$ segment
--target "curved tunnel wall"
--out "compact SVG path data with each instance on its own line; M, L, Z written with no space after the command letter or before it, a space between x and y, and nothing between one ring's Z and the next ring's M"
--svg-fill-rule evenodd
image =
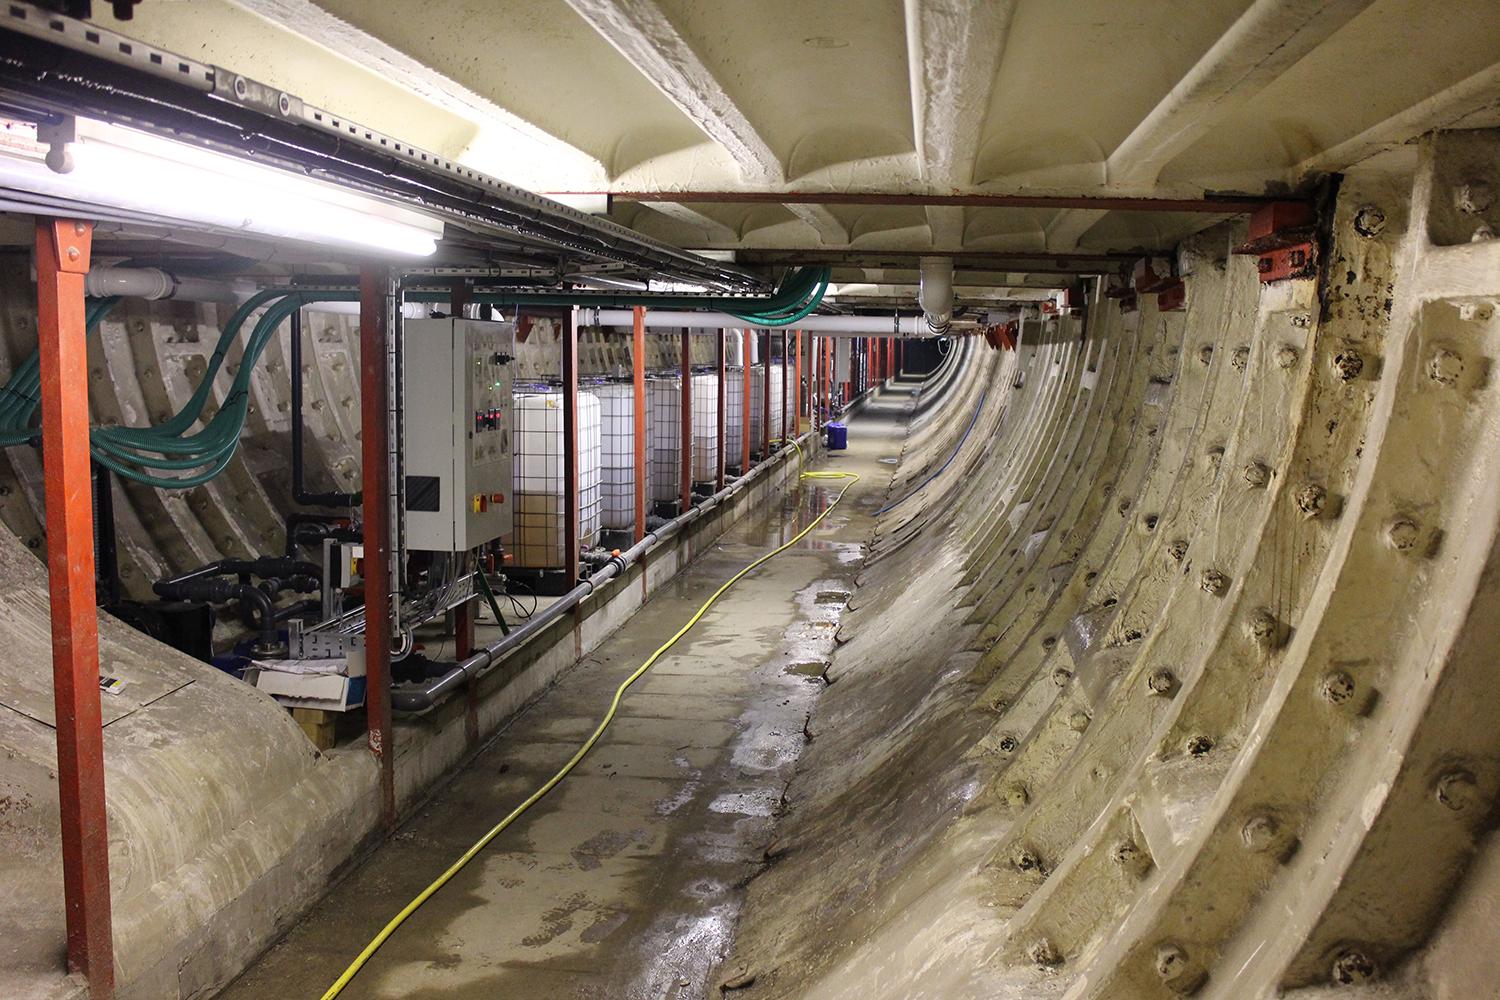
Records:
M1497 980L1492 936L1497 858L1487 842L1500 766L1500 690L1492 675L1500 621L1493 567L1499 511L1495 382L1500 250L1475 219L1453 218L1453 184L1480 161L1486 137L1460 133L1429 140L1415 174L1348 176L1338 194L1323 279L1260 284L1252 257L1230 255L1244 224L1223 224L1180 248L1188 287L1185 311L1159 312L1151 295L1129 314L1106 298L1079 316L1028 324L1013 355L972 347L949 361L914 414L891 501L904 496L952 455L948 468L881 517L856 591L779 836L751 890L731 966L744 965L748 997L903 997L1242 998L1292 993L1432 997L1488 996Z

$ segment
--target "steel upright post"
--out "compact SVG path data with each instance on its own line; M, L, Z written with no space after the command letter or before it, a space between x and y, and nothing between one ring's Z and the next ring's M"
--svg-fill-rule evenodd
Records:
M49 594L67 961L69 969L85 976L94 1000L114 996L114 971L95 579L94 527L90 462L84 281L90 265L92 222L37 218L35 231L44 497Z

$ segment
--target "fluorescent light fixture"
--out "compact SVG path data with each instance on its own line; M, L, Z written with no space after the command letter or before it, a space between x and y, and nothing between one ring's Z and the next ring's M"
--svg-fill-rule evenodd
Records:
M224 231L403 256L431 256L443 227L439 220L320 181L223 154L105 124L79 120L76 140L67 144L67 172L54 171L44 160L46 148L17 141L19 129L11 124L0 144L0 188L78 203L82 215L89 206Z

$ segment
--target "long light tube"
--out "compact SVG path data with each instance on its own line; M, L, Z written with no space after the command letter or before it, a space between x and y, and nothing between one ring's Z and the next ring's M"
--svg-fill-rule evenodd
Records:
M40 157L45 151L39 145L27 150L13 141L0 146L0 186L21 192L218 230L405 256L428 256L434 253L442 222L418 213L283 170L119 128L93 123L66 147L66 157L51 158L66 172L55 171Z

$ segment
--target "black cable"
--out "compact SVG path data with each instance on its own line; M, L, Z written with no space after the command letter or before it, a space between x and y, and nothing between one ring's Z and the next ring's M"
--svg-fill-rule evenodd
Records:
M522 587L532 596L532 603L530 609L526 609L524 603L507 589L505 596L510 600L518 618L526 619L532 617L538 609L539 599L532 587L519 580L513 581L507 580L507 584Z

